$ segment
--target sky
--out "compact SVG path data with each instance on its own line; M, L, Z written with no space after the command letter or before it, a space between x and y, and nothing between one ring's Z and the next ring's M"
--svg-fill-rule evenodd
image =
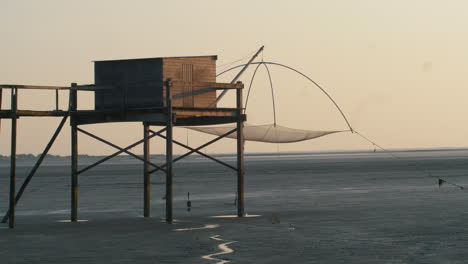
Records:
M0 0L0 84L68 85L73 82L84 84L93 83L93 61L98 60L174 56L219 55L217 65L223 65L252 55L260 46L265 45L265 50L259 59L281 63L295 68L308 75L324 87L341 107L354 129L386 148L422 148L467 147L468 124L465 120L467 115L468 34L467 1L414 0L353 0L296 0L288 1L242 0L156 1L82 0L78 1L58 0ZM278 124L294 128L313 130L347 130L346 124L331 102L315 87L297 74L272 66L271 70L276 99ZM373 149L373 146L355 134L340 133L305 142L289 144L272 144L247 142L246 152L272 152ZM21 118L18 122L18 153L41 153L60 120L56 118ZM271 100L266 72L261 70L255 82L247 112L248 123L267 124L272 122ZM84 128L121 146L125 146L141 138L143 133L141 123L88 125ZM53 110L55 101L53 92L19 92L19 109ZM114 150L84 135L79 136L79 153L94 155L111 154ZM201 144L212 137L181 128L175 128L175 138L192 146ZM70 155L70 131L67 124L50 153L58 155ZM0 134L0 155L9 155L10 121L3 119ZM207 148L208 153L235 153L235 141L227 139ZM79 108L93 109L93 94L81 92L79 96ZM153 154L164 153L164 141L152 141L151 150ZM9 93L4 91L2 108L9 108ZM218 77L218 82L229 82L233 73ZM247 84L252 73L252 66L241 80ZM61 93L61 106L66 107L67 93ZM233 101L232 95L223 99L226 105ZM175 147L175 153L183 153L182 149ZM143 153L140 146L133 152Z

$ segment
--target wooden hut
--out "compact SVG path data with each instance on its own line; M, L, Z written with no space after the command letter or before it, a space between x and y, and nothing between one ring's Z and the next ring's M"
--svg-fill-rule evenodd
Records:
M119 108L124 106L130 109L135 108L158 107L164 106L165 89L162 82L169 78L173 80L186 81L187 85L176 87L172 90L173 95L196 92L198 87L193 87L192 82L216 82L216 56L198 56L196 57L177 57L155 58L121 60L101 61L95 61L95 81L96 85L111 85L112 89L97 91L95 98L95 104L96 110ZM175 99L174 98L172 103L174 107L184 107L188 108L201 107L208 107L216 100L216 91L210 91L202 94Z
M87 171L117 155L124 153L143 161L144 173L143 213L145 217L150 217L150 195L151 191L150 174L160 170L166 173L166 222L172 223L173 193L172 188L173 163L193 153L197 153L231 169L237 173L237 213L240 217L244 215L244 174L243 155L244 151L243 124L246 118L242 106L242 83L234 83L238 76L230 83L216 83L216 56L194 56L192 57L174 57L97 61L95 63L95 85L78 85L74 82L70 86L0 85L0 99L3 89L11 89L11 109L2 110L0 101L0 119L12 119L11 145L10 194L8 211L1 222L9 222L10 229L14 227L15 219L15 206L56 139L67 119L70 118L71 136L71 209L70 220L75 223L78 219L78 175ZM42 116L63 117L61 121L48 144L18 192L16 194L16 153L17 119L23 116L38 117ZM143 126L143 139L123 148L85 130L82 125L109 122L141 122ZM196 148L185 145L173 139L173 126L206 125L232 123L238 124L230 131ZM84 134L117 149L117 152L90 165L80 168L78 158L78 133ZM55 109L47 111L17 109L18 89L55 90ZM237 164L234 166L201 152L203 148L232 133L236 133L237 143ZM163 138L166 142L166 163L158 165L150 160L150 140L153 136ZM235 108L217 108L217 90L231 90L236 92ZM83 110L78 107L78 90L95 92L95 108L91 110ZM69 109L59 109L59 90L69 90ZM174 159L172 149L173 143L186 148L188 152ZM128 150L142 143L144 151L143 157L136 155ZM158 131L151 131L151 125L164 127Z
M169 78L172 82L171 94L172 98L172 107L176 117L174 125L195 125L216 124L236 122L236 108L217 108L216 97L216 90L234 88L237 84L228 84L216 83L216 64L217 56L191 56L189 57L170 57L116 60L95 61L95 84L103 89L95 90L95 110L91 112L81 112L77 117L77 123L82 124L109 122L138 121L147 121L154 125L164 124L165 118L161 115L157 115L158 110L163 110L166 106L166 82Z

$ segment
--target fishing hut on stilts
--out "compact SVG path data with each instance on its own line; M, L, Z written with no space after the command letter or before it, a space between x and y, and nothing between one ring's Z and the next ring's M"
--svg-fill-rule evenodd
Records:
M254 61L263 50L263 46L244 64L234 66L216 75L216 56L173 57L95 61L95 84L87 85L79 85L73 82L69 87L26 85L0 85L0 119L11 119L11 150L9 208L2 220L3 224L8 222L11 229L15 227L15 207L68 119L70 120L71 144L71 202L70 221L78 222L78 176L83 173L120 154L124 153L143 162L143 209L144 217L150 217L150 200L151 194L150 175L160 170L166 174L166 223L173 223L173 163L190 155L196 153L233 170L237 173L237 190L236 201L238 218L245 216L244 205L244 141L255 141L269 143L291 143L309 140L327 135L344 132L355 132L343 112L333 98L315 81L303 73L289 66L276 62ZM269 66L276 66L296 73L311 83L325 95L339 112L348 127L344 130L307 130L287 127L277 124L273 86ZM20 117L61 117L62 120L25 180L16 193L16 162L17 122ZM253 125L245 123L247 102L257 71L261 66L267 71L270 83L274 123L265 125ZM141 122L143 126L143 139L125 147L118 146L83 129L88 125L115 122ZM79 167L78 152L78 133L84 134L116 149L116 152L86 167ZM26 89L39 90L55 90L55 109L48 111L18 109L18 92ZM224 138L232 138L236 140L237 161L235 166L204 153L200 150ZM194 148L173 139L173 129L176 125L215 136L215 138L198 147ZM150 158L150 141L154 136L164 139L166 143L166 164L156 164ZM78 91L94 92L94 110L82 110L78 108ZM238 80L250 65L256 65L248 89L244 106L243 90L245 86ZM218 107L218 102L230 89L236 91L235 108ZM2 90L11 90L11 109L1 109ZM59 109L59 93L62 89L69 92L69 104L67 109ZM216 77L234 70L239 70L230 83L216 83ZM189 151L174 159L173 151L173 143ZM129 150L143 143L143 158L135 154ZM152 128L156 126L163 127L155 132Z
M173 223L173 163L195 153L199 154L231 169L237 172L237 217L244 217L244 146L243 129L246 116L243 111L243 84L237 79L261 51L263 46L240 71L231 83L216 83L216 56L172 57L99 61L95 61L95 84L81 85L74 83L67 87L57 86L17 85L0 85L0 121L8 118L11 122L11 147L9 208L2 220L3 224L8 222L10 228L14 228L16 205L68 119L70 124L71 158L70 221L74 222L78 221L79 187L79 175L120 154L125 153L143 162L143 217L150 217L151 175L157 171L165 171L166 179L166 223ZM16 193L17 121L22 117L60 117L61 121L44 150ZM113 122L142 122L142 139L126 147L120 147L86 130L87 125ZM177 126L197 126L234 123L233 128L201 146L194 148L173 139L173 128ZM79 167L79 147L78 136L79 132L117 149L116 152L86 167ZM48 111L18 109L19 92L27 89L38 90L55 90L55 109ZM237 141L237 161L235 166L201 152L202 149L234 133ZM166 143L166 164L155 164L150 158L150 139L155 137L163 138ZM78 91L94 92L95 106L93 110L79 110L78 105ZM217 103L229 89L236 92L236 108L217 108ZM69 92L69 109L59 109L59 92L64 90ZM1 109L1 97L4 90L11 90L11 109ZM174 159L173 144L186 148L188 152ZM143 157L133 154L130 150L139 144L143 144ZM153 130L154 126L163 127L158 130ZM222 91L218 96L216 91Z

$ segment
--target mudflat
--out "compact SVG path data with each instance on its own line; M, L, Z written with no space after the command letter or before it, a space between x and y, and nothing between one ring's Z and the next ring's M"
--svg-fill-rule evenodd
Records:
M0 263L261 263L465 263L468 258L468 191L446 184L439 187L437 181L439 177L451 183L468 186L468 151L447 150L441 151L403 152L404 160L395 160L381 153L289 154L248 156L246 162L246 210L250 217L215 217L235 214L236 174L217 164L195 157L185 162L176 163L174 183L174 215L177 221L171 225L164 223L164 174L155 174L152 179L152 217L143 219L143 165L135 161L108 163L79 176L79 217L82 221L75 223L69 223L70 184L69 167L66 163L47 163L38 171L17 207L17 224L14 230L7 229L7 225L0 225ZM0 168L0 211L5 212L8 205L8 167L4 164ZM32 164L24 163L18 167L18 184L26 174ZM191 211L187 211L187 193L190 193ZM235 162L234 157L222 156L226 162Z

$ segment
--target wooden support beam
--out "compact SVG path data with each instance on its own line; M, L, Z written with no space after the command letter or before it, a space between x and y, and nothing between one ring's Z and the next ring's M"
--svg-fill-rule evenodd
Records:
M34 166L24 181L17 194L15 198L15 204L16 206L25 190L32 178L35 174L37 170L40 166L45 158L48 152L52 146L58 136L68 117L69 116L65 116L60 123L52 137L42 153ZM2 220L2 223L6 223L11 213L9 209Z
M76 122L75 122L77 106L77 90L70 90L70 112L71 118L70 116L71 132L71 222L77 222L78 218L78 132ZM71 87L76 87L77 85L76 83L72 83Z
M244 144L243 121L242 114L243 110L243 106L242 89L238 89L236 92L237 119L237 213L238 217L242 217L245 215L244 202Z
M216 109L212 109L213 111L202 110L182 109L177 109L172 111L179 116L187 116L185 117L195 116L235 116L235 111L217 111Z
M236 132L237 128L235 128L226 133L194 149L176 158L172 161L174 163L206 147L216 142L230 134ZM151 170L150 172L151 174L159 170L158 168ZM167 164L164 164L159 167L165 168L166 166L167 168ZM154 134L151 136L155 136L155 133L157 132L151 131Z
M177 88L182 87L187 85L191 85L199 89L208 89L221 90L238 89L242 89L244 88L243 84L239 82L235 83L226 83L206 82L194 82L178 80L176 81L172 81L171 84L173 88Z
M220 160L210 156L200 151L190 147L178 141L174 140L172 142L179 146L183 147L189 150L190 152L195 153L196 153L209 159L220 164L237 171L237 168L226 163ZM160 135L158 136L166 140L166 137L162 135ZM176 161L175 159L174 162Z
M172 107L171 88L170 79L168 79L166 86L166 105L167 109L166 116L167 114L166 135L166 223L172 224L173 220L173 167L173 147L172 143L173 135L173 116Z
M95 135L80 128L77 128L78 131L81 132L86 135L95 139L108 145L117 149L122 152L117 153L119 154L123 152L135 158L144 162L144 163L148 163L148 165L150 165L156 168L163 170L162 168L155 164L151 162L147 161L139 156L131 152L126 149L120 147L102 138ZM80 174L82 173L82 170L81 170L77 173ZM139 143L144 142L144 138L143 140ZM115 156L110 155L113 157Z
M235 116L235 108L177 108L173 107L173 112L181 116L204 116L208 117L213 116ZM69 115L68 111L62 110L24 110L18 109L16 115L18 117L60 117ZM80 118L89 118L94 116L97 114L116 114L116 115L121 113L120 109L116 109L114 110L107 110L103 111L97 110L81 110L76 112L76 115ZM127 109L127 114L151 114L162 113L162 109L158 108L149 108L131 109ZM6 110L0 110L0 118L11 118L13 113L10 109Z
M46 111L26 110L17 110L16 115L17 118L22 117L54 117L67 116L69 112L65 111L55 111L57 110L51 111ZM12 118L13 114L11 110L0 110L0 118Z
M13 117L11 121L12 122L11 129L11 144L10 167L10 184L9 205L9 209L10 213L9 218L9 228L15 228L15 217L16 181L16 154L17 132L17 121L16 114L18 99L17 93L17 89L11 89L11 109L13 113Z
M0 88L15 89L23 89L42 90L70 90L70 87L62 86L51 86L33 85L28 85L10 84L2 84L1 83Z
M188 107L173 107L173 112L178 111L194 111L201 112L205 114L207 113L218 112L224 112L235 113L237 109L238 108L219 108L221 107L216 108L198 107L192 107L194 108Z
M198 95L204 94L209 92L216 91L216 89L214 88L204 88L193 91L184 93L176 94L173 97L173 99L177 99L187 97L192 97Z
M96 85L92 84L84 85L77 85L73 87L63 86L51 86L35 85L31 85L9 84L0 84L0 88L13 89L19 89L40 90L74 90L91 91L107 89L112 89L113 87L112 86L104 85Z
M144 144L143 148L144 156L144 160L145 160L143 169L144 177L144 217L150 217L150 197L151 193L150 170L150 165L149 167L150 161L150 127L148 123L147 122L143 122L143 126Z
M111 146L114 146L120 150L86 167L78 171L78 174L81 174L90 169L95 167L104 162L122 153L132 153L127 151L128 150L144 142L144 139L142 139L122 149L119 147L112 144ZM165 127L157 132L153 132L153 135L150 136L150 138L154 137L163 132L167 129ZM154 164L150 163L157 168L154 170L160 170L158 169L165 171L162 167L163 166L159 167ZM78 129L82 132L85 130ZM129 155L134 155L133 153ZM94 137L98 138L95 136L94 136Z
M55 110L55 111L59 111L59 92L57 88L55 91L55 107L56 105Z

